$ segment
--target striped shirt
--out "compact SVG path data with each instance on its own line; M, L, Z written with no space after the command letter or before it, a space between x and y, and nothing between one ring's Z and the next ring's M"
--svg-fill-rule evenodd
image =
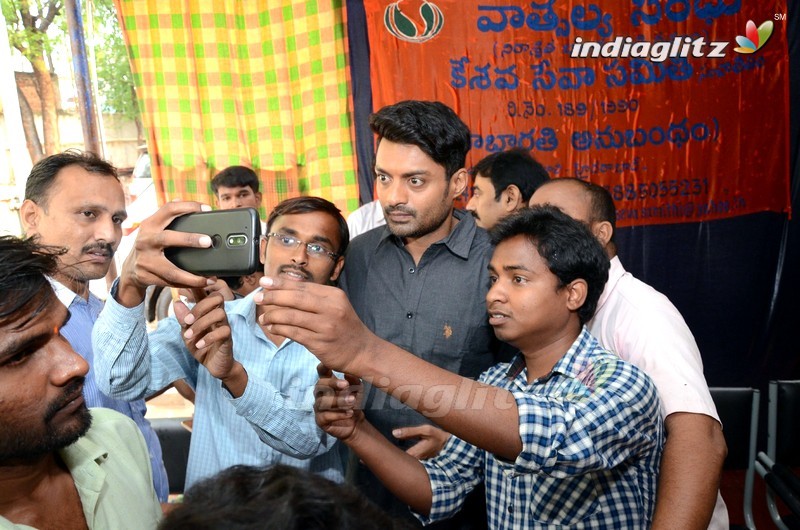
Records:
M655 501L657 478L663 442L663 426L659 411L659 400L653 383L641 370L601 348L585 327L570 349L557 363L548 375L528 384L524 359L520 355L511 362L498 364L482 374L480 381L506 389L513 394L519 411L519 433L524 447L514 462L504 461L453 436L438 457L422 462L430 477L433 499L429 518L419 517L421 521L434 521L446 518L459 510L467 493L481 481L485 481L488 527L499 529L539 529L568 525L572 528L593 529L647 528L651 522Z
M310 470L340 483L343 479L343 461L340 444L316 426L313 409L313 389L318 377L316 370L318 361L304 346L287 339L279 347L268 340L257 322L253 293L242 299L226 302L225 307L230 325L235 357L248 373L248 384L242 396L235 398L190 353L183 341L179 324L174 317L160 320L157 330L147 334L141 305L127 309L114 300L115 286L95 326L93 337L95 351L104 352L96 360L98 386L111 395L124 399L135 399L164 387L177 379L185 379L196 391L195 412L185 487L236 464L264 466L280 463Z

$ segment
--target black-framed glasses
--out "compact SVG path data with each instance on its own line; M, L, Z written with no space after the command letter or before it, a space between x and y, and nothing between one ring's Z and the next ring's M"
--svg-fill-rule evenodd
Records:
M326 256L335 261L339 257L337 253L332 252L322 245L318 243L306 243L293 236L277 233L268 233L263 237L272 238L281 246L288 249L296 249L301 245L305 245L307 253L310 257L319 258L326 257Z

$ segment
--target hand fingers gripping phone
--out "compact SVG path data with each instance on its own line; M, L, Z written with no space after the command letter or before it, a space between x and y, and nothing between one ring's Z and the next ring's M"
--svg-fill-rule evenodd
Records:
M259 243L261 228L258 212L252 208L234 209L192 213L177 217L166 228L182 232L206 234L212 239L212 246L208 248L168 247L164 249L164 254L173 264L186 271L203 276L239 276L253 274L259 267Z

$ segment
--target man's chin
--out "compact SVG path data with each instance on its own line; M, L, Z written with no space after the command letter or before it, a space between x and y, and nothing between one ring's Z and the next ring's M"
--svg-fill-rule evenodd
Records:
M92 418L91 414L88 408L84 405L74 413L66 424L59 428L55 428L48 432L48 439L55 445L54 449L58 449L70 445L86 434L91 426Z

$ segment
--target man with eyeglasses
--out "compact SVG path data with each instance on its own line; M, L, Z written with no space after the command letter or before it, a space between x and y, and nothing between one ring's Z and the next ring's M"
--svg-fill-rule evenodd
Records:
M317 380L317 359L302 345L267 331L256 320L266 309L253 303L255 292L241 299L226 302L217 291L202 299L190 310L181 302L175 302L175 317L160 320L157 329L147 334L142 306L146 286L154 284L193 288L196 293L214 282L177 268L162 255L167 246L209 247L212 241L206 236L164 230L174 217L201 209L197 203L171 202L143 223L134 249L127 260L94 329L93 344L98 356L96 367L98 386L110 395L123 399L145 395L183 378L196 390L195 413L186 478L186 488L231 466L285 464L313 471L340 483L343 479L344 462L339 444L316 427L313 410L313 388ZM285 200L272 211L267 222L267 234L260 240L260 257L265 274L293 281L330 284L336 281L344 263L343 256L350 240L346 222L337 207L323 198L302 197Z

